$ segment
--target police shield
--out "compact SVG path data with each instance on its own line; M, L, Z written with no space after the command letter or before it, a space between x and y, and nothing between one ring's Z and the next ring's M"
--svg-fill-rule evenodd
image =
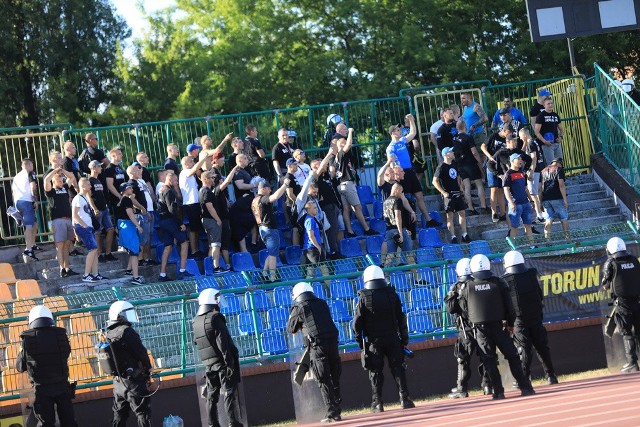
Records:
M38 422L33 411L35 398L35 394L32 388L21 390L20 397L20 402L23 421L24 427L37 427ZM26 380L27 373L23 374L17 374L25 377L25 382ZM57 421L56 425L59 425L59 421Z
M313 375L308 354L305 357L305 348L303 344L303 337L301 333L288 336L288 342L290 358L291 378L296 418L297 423L317 422L325 417L327 410L321 394L320 389Z
M608 369L611 373L619 373L621 368L627 363L622 336L616 329L614 319L616 307L612 302L610 297L600 298L600 308L603 333L603 337Z

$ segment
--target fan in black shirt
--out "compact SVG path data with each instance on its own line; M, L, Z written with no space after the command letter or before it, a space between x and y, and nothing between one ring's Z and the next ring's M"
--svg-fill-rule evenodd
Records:
M436 168L432 182L434 186L443 196L447 220L447 227L451 234L451 244L459 243L455 234L454 221L454 213L458 213L459 223L462 233L462 241L467 243L471 241L467 233L465 208L467 207L462 193L460 190L460 179L458 175L454 152L452 148L446 148L442 151L443 159L443 163Z
M78 159L79 166L81 171L88 175L90 172L89 163L94 160L99 162L105 167L109 166L109 161L103 151L97 148L98 142L96 135L92 133L85 134L85 142L87 146L80 155Z

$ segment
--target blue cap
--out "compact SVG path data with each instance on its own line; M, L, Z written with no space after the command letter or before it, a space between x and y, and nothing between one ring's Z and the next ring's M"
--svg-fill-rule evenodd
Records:
M132 166L138 166L142 168L143 166L138 162L136 161L132 163Z
M288 158L286 162L286 166L289 166L295 164L297 165L298 164L297 160L293 158Z
M446 147L442 149L442 155L443 157L450 152L454 151L452 147Z
M512 161L521 157L520 154L516 153L514 153L510 155L509 160Z
M295 130L289 130L288 133L288 137L295 137L293 138L297 137L297 134Z
M195 144L189 144L187 147L187 153L189 153L194 150L197 149L202 149L202 146Z
M539 91L539 96L550 96L552 95L551 92L546 89L543 89Z

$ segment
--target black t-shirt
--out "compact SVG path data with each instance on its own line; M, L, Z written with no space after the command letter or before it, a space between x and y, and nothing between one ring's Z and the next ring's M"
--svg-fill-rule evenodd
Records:
M260 157L258 153L259 150L264 150L259 139L246 136L244 143L244 151L248 158L250 165L256 163L264 162L265 160Z
M439 151L446 147L452 147L454 144L453 140L456 133L457 135L456 122L454 121L450 123L445 123L438 129L437 134L437 146Z
M556 140L558 136L558 125L560 124L561 120L558 114L554 112L549 113L543 110L536 118L536 124L542 125L539 132L544 138L547 133L552 133L554 137L554 140Z
M330 204L341 205L341 200L336 188L336 180L331 178L329 172L326 172L317 178L318 192L320 202L320 206L323 207Z
M126 209L128 208L133 209L133 204L132 200L128 197L122 197L121 202L114 204L114 212L117 220L131 220L127 214Z
M536 161L535 172L540 172L544 169L545 165L545 161L543 153L540 142L533 138L525 148L525 151L530 157L533 152L536 156Z
M383 215L387 226L387 230L394 229L397 227L396 209L401 211L404 209L402 201L399 197L390 196L384 201L383 206Z
M392 186L393 188L394 183L392 183L385 181L379 188L381 192L382 198L382 200L385 200L389 198L391 194Z
M106 157L105 153L99 149L92 149L88 147L83 150L78 159L80 170L89 176L90 172L89 163L94 160L95 160L101 163Z
M506 143L506 139L499 134L498 132L494 132L488 139L486 145L487 151L492 155L500 149L504 147Z
M99 179L94 177L89 177L89 181L91 185L91 196L97 209L101 211L105 210L107 207L107 202L105 193L106 189L103 182Z
M301 190L301 187L297 182L293 174L289 173L287 173L284 177L284 181L288 181L288 188L289 188L293 189L294 197L297 197ZM291 206L293 203L287 196L286 203L287 206Z
M229 210L227 193L226 188L222 190L219 184L212 189L215 199L214 206L218 214L221 219L229 219Z
M133 190L134 196L137 202L141 205L146 208L147 206L147 201L145 195L145 189L140 187L142 186L141 185L137 180L131 179L127 182L130 182L133 186ZM135 207L136 211L138 211L137 207L136 209Z
M565 180L565 174L563 168L553 165L544 169L541 174L543 188L542 189L542 200L563 200L559 185L559 179Z
M174 171L176 175L179 175L180 171L180 169L177 163L174 159L168 157L165 161L163 168L166 170L170 170Z
M247 194L251 194L253 192L250 190L243 190L238 188L235 182L240 180L246 184L250 184L252 178L250 174L245 169L239 168L236 172L233 178L236 198L237 199Z
M294 148L287 144L276 143L272 150L272 159L277 161L281 170L286 170L286 161L293 157Z
M337 167L338 165L338 171L337 175L340 182L355 181L355 171L352 164L352 155L350 151L345 152L343 151L339 151L336 157Z
M207 203L211 203L215 210L216 206L216 198L211 188L203 185L199 192L199 199L201 208L202 218L212 219L213 218L209 212L206 206ZM219 212L215 211L217 212L219 216Z
M453 141L453 145L456 162L459 164L475 164L476 160L472 153L471 148L475 148L475 143L473 137L466 133L459 133L454 137Z
M273 204L269 200L269 196L263 195L265 196L261 196L259 204L260 206L260 211L261 225L272 229L276 229L277 225L273 209Z
M532 160L531 157L519 149L509 149L504 147L493 154L496 161L496 163L489 162L489 170L499 175L503 175L510 167L510 156L515 153L520 154L521 158L524 163L522 170L525 172L530 169Z
M49 191L45 193L47 198L51 219L66 218L71 218L72 212L70 198L69 185L64 184L62 188L56 188L54 187Z
M107 182L107 178L113 178L113 184L117 193L120 191L120 185L125 182L129 180L129 178L123 168L118 165L111 163L103 172L104 180L105 184ZM109 199L114 205L118 203L119 199L110 192L105 187L105 191L109 193Z
M81 176L79 162L76 158L71 158L64 156L63 168L64 170L73 173L77 184ZM69 189L72 199L78 192L72 187L70 187Z
M529 115L530 118L537 118L537 117L540 113L540 112L544 111L544 106L536 101L530 110Z
M142 170L142 178L145 182L150 183L152 188L155 188L155 183L153 179L151 174L148 169L143 167Z
M227 170L231 170L232 169L237 165L237 161L236 160L237 155L236 153L232 153L228 156L227 161Z
M434 176L438 177L441 185L447 193L456 192L460 191L458 180L458 175L456 161L449 165L444 162L438 166L434 172Z

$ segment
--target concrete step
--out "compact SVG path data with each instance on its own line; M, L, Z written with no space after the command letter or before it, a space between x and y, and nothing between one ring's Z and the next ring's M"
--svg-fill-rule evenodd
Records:
M569 211L570 219L605 216L608 215L616 215L620 213L620 209L616 206L608 199L602 200L614 206L599 206L601 201L593 201L581 202L574 204L569 204ZM467 214L466 218L468 227L484 227L488 229L494 226L490 214L483 214L472 216ZM440 212L440 214L444 217L444 212ZM593 206L587 207L588 204ZM580 209L576 209L577 206Z

